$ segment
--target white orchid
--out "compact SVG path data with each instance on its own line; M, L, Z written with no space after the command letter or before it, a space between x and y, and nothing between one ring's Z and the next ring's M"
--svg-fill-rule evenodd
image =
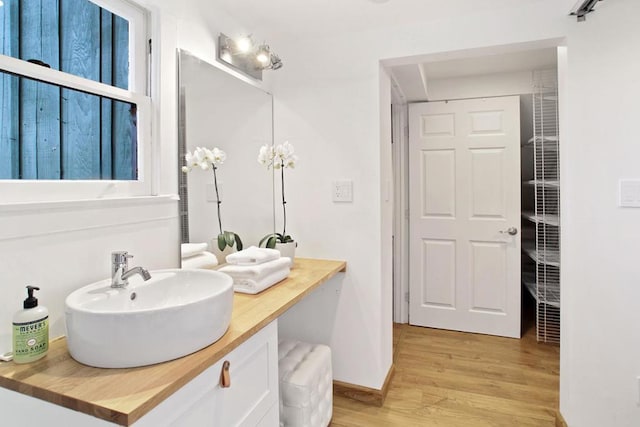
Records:
M263 237L258 246L265 246L270 248L274 248L276 243L289 243L294 241L292 237L286 234L286 205L285 194L284 169L288 168L293 169L298 161L298 157L294 153L294 148L287 140L283 143L276 146L268 145L264 145L260 148L258 158L259 163L266 166L268 169L272 167L276 170L281 170L281 188L283 211L283 229L282 233L271 233Z
M226 159L226 153L215 146L212 150L207 149L203 149L205 150L206 157L209 162L214 165L219 165L223 164Z
M264 145L259 149L258 162L263 165L270 167L273 161L275 155L273 146L269 145Z
M289 168L294 168L298 158L294 153L294 148L287 140L285 142L274 147L269 145L265 145L260 148L258 159L259 163L267 166L267 168L273 167L274 169Z
M217 238L218 247L222 252L227 246L232 247L235 243L237 250L242 250L243 245L239 235L233 232L223 230L222 225L220 211L220 207L222 203L219 196L216 170L218 166L223 164L226 159L226 153L215 146L212 150L205 147L197 147L194 151L185 153L185 161L186 165L181 168L182 172L186 173L190 172L193 168L198 168L205 171L212 169L213 173L217 205L218 222L220 233Z
M187 152L185 155L186 166L182 166L182 170L185 174L195 168L199 168L206 171L212 168L215 169L217 165L223 164L226 159L226 153L215 146L213 150L205 147L198 147L192 152Z

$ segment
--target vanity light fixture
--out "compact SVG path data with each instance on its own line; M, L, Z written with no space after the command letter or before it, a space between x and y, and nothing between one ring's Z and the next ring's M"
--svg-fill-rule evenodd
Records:
M235 40L221 33L218 40L218 59L223 62L241 71L258 80L262 80L262 70L276 70L282 67L283 63L279 56L274 53L266 43L256 45L250 35L241 37Z

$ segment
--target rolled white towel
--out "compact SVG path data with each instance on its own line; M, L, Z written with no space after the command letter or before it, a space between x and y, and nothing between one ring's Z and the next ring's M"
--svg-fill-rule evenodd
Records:
M282 257L265 263L254 265L238 265L228 264L218 270L229 275L234 279L246 279L259 280L264 278L273 273L285 268L289 268L291 264L291 259L287 257Z
M249 248L227 255L226 259L227 263L237 265L259 265L280 258L280 253L278 250L266 248L262 248L251 246Z
M291 270L287 267L274 272L263 278L255 280L251 279L234 279L233 282L234 291L241 293L252 294L256 294L263 291L268 288L287 278Z
M208 246L207 243L182 243L181 246L181 258L188 258L202 253L207 250Z
M218 261L215 255L206 251L199 254L186 258L182 259L182 269L204 269L216 267L218 265Z

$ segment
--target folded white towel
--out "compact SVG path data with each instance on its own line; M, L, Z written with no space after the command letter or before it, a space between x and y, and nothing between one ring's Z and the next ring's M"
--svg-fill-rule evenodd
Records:
M191 257L202 253L207 250L209 244L205 243L182 243L181 246L181 255L182 259Z
M266 248L261 248L253 246L246 249L227 255L226 259L227 263L238 265L256 265L265 263L280 258L280 253L278 250Z
M265 277L257 280L247 279L234 279L233 283L234 291L242 293L252 294L256 294L263 291L288 277L290 270L289 268L284 268L272 273Z
M289 268L291 264L291 259L287 257L282 257L275 260L256 265L247 266L227 264L227 265L219 269L219 271L228 274L235 279L245 279L260 280L275 272L285 268Z
M199 254L186 258L182 259L182 269L204 269L216 267L218 265L218 261L215 255L206 251Z

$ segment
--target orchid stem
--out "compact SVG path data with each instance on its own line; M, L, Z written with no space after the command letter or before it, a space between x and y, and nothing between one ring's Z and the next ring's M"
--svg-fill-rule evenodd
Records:
M286 235L286 205L285 196L284 175L284 162L282 162L281 169L281 177L282 193L283 215L283 231L282 235L283 243Z
M214 184L216 193L217 207L217 213L220 232L221 235L223 232L221 222L221 216L220 207L221 203L219 195L216 170L217 169L215 165L213 165Z

